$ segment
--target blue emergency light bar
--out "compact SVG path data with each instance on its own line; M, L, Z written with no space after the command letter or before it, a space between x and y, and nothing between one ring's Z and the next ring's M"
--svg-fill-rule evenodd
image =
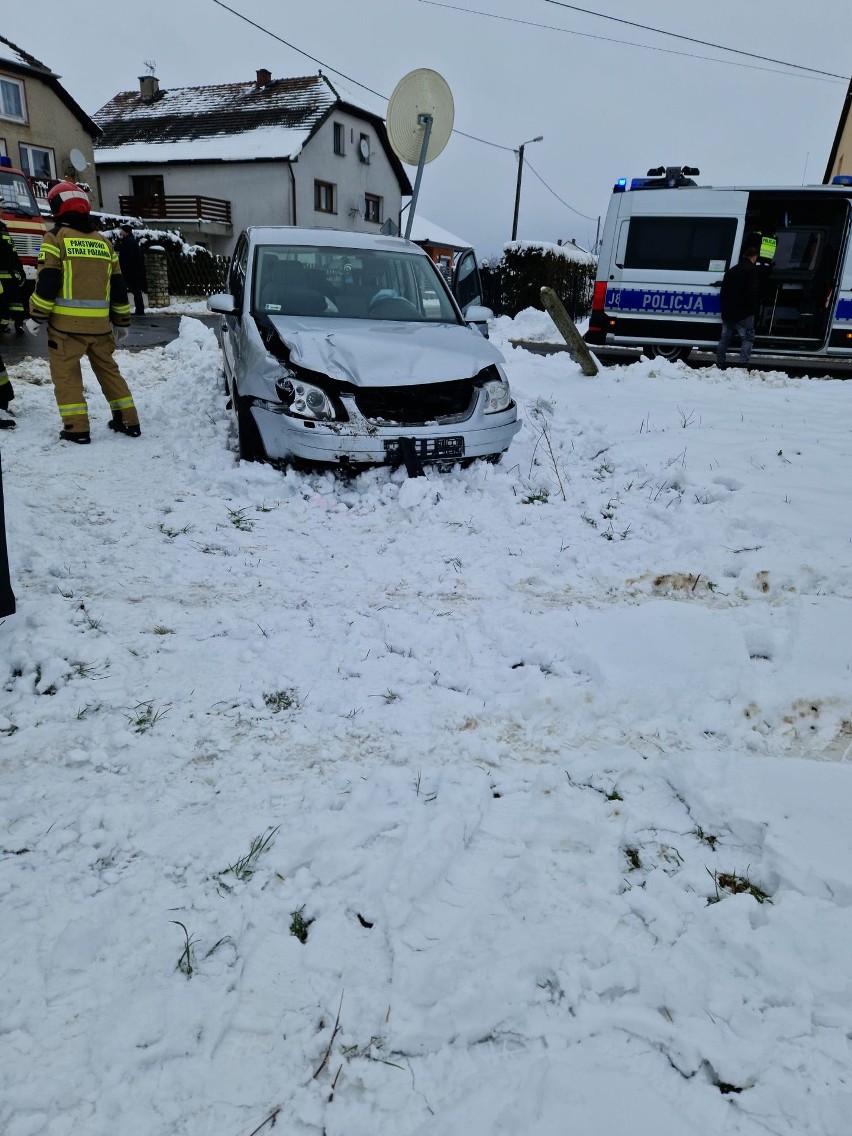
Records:
M831 184L833 185L852 186L852 175L837 175L832 178Z
M627 185L627 178L619 178L614 187L613 192L625 192Z

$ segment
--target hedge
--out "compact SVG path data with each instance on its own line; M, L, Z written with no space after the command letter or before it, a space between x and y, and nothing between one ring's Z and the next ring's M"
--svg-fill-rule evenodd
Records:
M516 242L505 245L501 258L495 262L485 262L481 268L486 301L497 314L505 314L513 317L526 308L543 309L540 292L543 285L553 288L575 321L589 315L597 265L596 258L573 245L561 246L546 243Z

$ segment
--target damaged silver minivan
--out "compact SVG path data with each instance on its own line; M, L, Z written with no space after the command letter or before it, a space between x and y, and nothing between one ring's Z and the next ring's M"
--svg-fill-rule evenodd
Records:
M207 308L221 316L218 331L224 357L225 380L235 414L240 458L355 469L370 465L405 464L409 472L418 472L422 463L453 463L478 458L498 461L520 427L501 353L471 325L491 314L484 308L462 311L426 252L401 238L319 229L284 227L250 227L239 237L231 263L228 293L210 296Z

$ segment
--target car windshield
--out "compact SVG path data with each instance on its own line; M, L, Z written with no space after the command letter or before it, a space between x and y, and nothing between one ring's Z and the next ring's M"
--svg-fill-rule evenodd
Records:
M427 256L392 251L323 246L273 246L258 246L254 263L253 290L253 312L257 315L287 315L382 321L447 322L458 323L459 319L436 269Z
M39 217L39 211L33 195L27 182L21 174L0 171L0 212L11 213L17 215Z

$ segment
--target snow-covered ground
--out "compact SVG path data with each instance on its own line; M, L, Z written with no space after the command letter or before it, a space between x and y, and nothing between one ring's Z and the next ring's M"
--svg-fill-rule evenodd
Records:
M544 317L495 321L525 424L504 462L407 481L403 472L373 471L349 482L235 462L213 332L189 317L170 346L119 356L139 405L144 435L137 441L108 434L106 408L92 383L93 445L62 446L46 361L13 367L18 429L1 437L10 549L19 612L0 627L0 1131L5 1136L241 1136L275 1130L291 1136L842 1136L850 1130L852 878L849 813L852 742L852 384L643 361L584 379L566 354L543 358L510 348Z

